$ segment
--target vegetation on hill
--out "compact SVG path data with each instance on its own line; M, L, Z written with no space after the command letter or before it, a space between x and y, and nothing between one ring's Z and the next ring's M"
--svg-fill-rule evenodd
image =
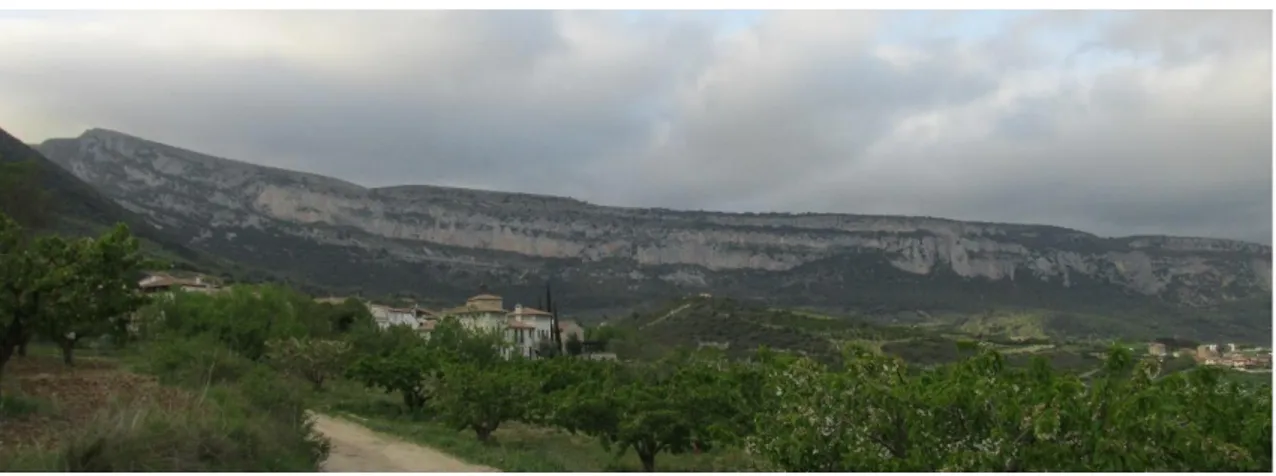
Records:
M804 355L826 363L837 362L847 346L859 346L882 354L896 356L914 365L927 366L954 362L968 355L957 349L961 341L982 341L1005 354L1011 365L1027 365L1033 357L1043 357L1061 369L1079 372L1095 369L1103 361L1094 354L1102 354L1106 344L1045 338L1038 333L996 332L1000 329L965 325L936 325L933 320L923 324L883 324L861 315L837 316L792 309L779 309L727 298L695 296L677 300L658 310L611 321L605 326L593 328L587 339L604 342L607 348L625 359L656 359L680 348L717 349L730 358L745 358L761 347Z
M96 239L68 240L55 235L28 238L10 219L0 214L0 376L15 366L24 372L0 382L0 470L45 471L315 471L327 452L326 443L312 433L306 414L305 392L270 368L228 348L234 343L251 350L258 335L268 336L289 332L304 336L323 326L288 326L257 334L259 323L270 329L288 316L271 315L244 322L236 312L257 306L215 308L217 319L204 312L199 319L176 314L137 312L147 303L136 284L142 265L138 243L122 224ZM90 341L123 351L137 372L120 369L118 361L90 360L86 370L74 368L86 362L72 358L74 351ZM64 369L32 374L27 370L45 365L45 355L14 356L17 349L33 338L57 344ZM172 387L161 387L136 372L150 373ZM151 310L170 305L182 298L149 304ZM257 304L287 304L270 296ZM139 315L157 318L139 322L132 317ZM149 331L141 335L133 332L135 326Z

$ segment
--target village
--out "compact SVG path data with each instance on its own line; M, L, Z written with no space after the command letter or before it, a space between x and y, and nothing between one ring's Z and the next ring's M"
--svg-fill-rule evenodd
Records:
M442 318L449 317L457 318L467 328L502 333L511 346L510 353L528 357L536 357L555 341L555 331L562 352L567 352L567 344L573 340L581 342L584 356L595 359L615 359L615 354L604 352L585 339L583 327L573 320L559 320L554 330L555 315L550 311L538 309L516 303L511 309L506 309L504 299L483 286L461 306L432 310L419 307L398 307L362 300L379 327L409 326L426 338ZM1161 359L1189 357L1198 365L1226 367L1245 372L1260 373L1272 371L1271 349L1263 347L1245 347L1234 343L1218 344L1201 344L1194 347L1175 347L1162 342L1150 342L1147 347L1147 354ZM145 292L159 292L179 289L189 292L210 293L224 289L214 280L202 277L180 278L163 274L154 274L138 283ZM340 304L346 301L346 297L316 297L317 302Z
M449 317L457 319L466 328L502 334L510 345L508 354L532 358L541 355L558 343L558 352L567 353L572 341L579 342L583 356L593 359L616 359L614 354L605 352L585 340L584 328L572 320L558 320L553 313L516 303L511 309L505 309L503 297L491 293L485 286L481 286L478 293L459 306L437 310L431 310L415 306L404 308L375 303L361 299L379 328L385 329L395 326L408 326L426 339L441 320ZM200 276L184 278L163 274L153 274L139 282L139 287L146 293L160 293L178 290L201 293L215 293L226 289L214 280ZM329 296L316 298L316 303L343 304L349 298Z
M1173 357L1173 358L1190 357L1199 365L1222 367L1226 367L1241 371L1256 373L1272 372L1272 356L1270 348L1260 347L1244 347L1233 343L1221 344L1201 344L1194 348L1170 349L1165 343L1153 342L1148 345L1148 354L1163 359Z

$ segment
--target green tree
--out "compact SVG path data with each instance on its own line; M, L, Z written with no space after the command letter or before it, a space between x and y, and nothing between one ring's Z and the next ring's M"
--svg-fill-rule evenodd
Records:
M583 344L576 334L571 334L568 339L565 345L567 354L573 356L578 356L582 354L583 350Z
M375 323L367 306L357 299L349 298L339 304L319 303L320 311L331 324L332 330L339 335L369 329L375 329Z
M547 339L539 341L536 347L536 356L543 358L550 358L558 356L561 352L554 344L552 340Z
M504 360L509 355L510 347L503 334L503 329L468 328L455 317L445 317L437 323L428 338L429 349L443 362L452 363L467 363L482 366L488 366Z
M679 453L711 449L715 442L724 439L724 430L729 429L729 415L735 412L734 386L724 369L693 360L673 359L650 364L595 363L607 368L604 377L583 383L565 394L555 420L567 431L594 436L605 448L620 455L631 449L636 453L645 471L655 471L655 457L661 453Z
M120 224L96 239L86 239L67 242L51 237L45 239L48 246L41 248L46 255L46 262L51 268L62 267L70 271L59 288L50 291L51 301L43 309L36 329L45 337L59 345L66 365L73 365L73 351L79 340L126 329L130 315L147 302L138 288L136 279L146 261L140 252L139 244L125 225Z
M32 293L34 285L40 276L27 250L22 245L22 229L5 214L0 214L0 326L0 366L0 378L4 368L22 342L34 318L38 295Z
M345 370L351 347L347 341L292 337L287 339L278 339L267 342L267 359L286 373L296 376L310 382L316 391L322 391L324 382L332 375L338 375Z
M169 333L189 337L210 333L236 353L255 361L260 361L265 354L267 341L292 337L313 336L325 336L330 334L330 322L317 311L313 299L278 285L248 286L231 286L221 293L211 294L178 292L157 301L143 323L146 333L151 335Z
M747 449L777 471L1256 471L1271 470L1270 385L1256 392L1218 382L1213 370L1182 372L1161 378L1155 360L1136 361L1125 349L1114 349L1107 357L1104 370L1087 384L1072 374L1057 372L1039 357L1028 368L1011 368L995 352L984 350L957 363L924 369L907 369L899 360L863 353L853 355L835 372L805 358L770 368L767 382L775 398L768 411L757 413L756 430L748 439Z
M536 389L530 370L531 365L527 360L516 357L510 360L481 365L474 363L455 363L447 366L445 376L440 385L436 404L442 418L457 429L472 429L478 440L486 443L492 441L492 433L503 423L526 418L535 395Z
M378 341L386 344L359 358L348 369L347 376L362 383L371 388L377 388L389 393L399 393L407 410L414 412L422 410L433 396L439 372L439 355L428 347L426 342L409 329L401 326L394 326L367 338L365 345Z

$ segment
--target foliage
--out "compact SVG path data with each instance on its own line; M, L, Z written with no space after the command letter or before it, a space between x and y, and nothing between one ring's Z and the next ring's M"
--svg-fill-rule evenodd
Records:
M379 353L360 357L347 370L347 376L362 383L371 388L377 388L389 393L399 393L405 406L411 411L420 411L433 395L433 380L438 373L437 357L426 347L426 343L419 337L398 326L393 326L385 332L391 336L403 333L413 341L386 339L399 345L382 349Z
M429 347L444 362L463 362L480 366L488 366L504 360L509 350L509 346L500 330L496 329L466 328L458 319L449 317L438 322L429 337Z
M230 349L254 361L260 360L266 352L266 342L270 340L309 336L320 338L338 335L329 316L321 312L322 308L310 298L283 287L274 285L254 286L238 285L216 294L178 292L157 301L144 312L142 318L142 334L157 338L166 335L190 337L206 334L213 336Z
M229 349L213 335L205 334L188 338L168 337L147 342L139 349L145 358L140 364L141 370L157 376L163 382L196 387L237 382L256 368L257 364Z
M344 371L352 346L346 341L292 337L288 339L278 339L267 342L268 360L279 367L285 372L310 382L316 391L322 390L325 380Z
M896 359L868 354L854 355L842 371L831 371L807 359L773 371L770 381L779 403L776 411L757 415L757 433L749 439L749 449L780 471L1254 471L1271 469L1270 387L1256 391L1219 383L1211 372L1178 373L1158 380L1155 361L1135 362L1126 350L1114 349L1108 356L1105 371L1088 385L1072 375L1058 373L1041 359L1028 368L1007 367L998 354L986 350L959 363L910 372Z
M602 376L562 392L562 405L555 419L563 428L595 437L605 448L621 454L631 449L637 454L645 471L655 471L655 456L664 452L677 454L711 449L715 441L721 438L722 426L739 408L734 406L732 383L724 371L711 363L679 358L657 364L637 364L629 366L610 363L596 363L606 369Z
M331 330L336 334L345 334L362 331L375 330L376 326L368 307L355 298L349 298L339 304L318 303L316 311L322 315L324 320L330 323Z
M582 354L583 350L583 344L576 334L571 334L565 344L566 353L571 356L578 356Z
M32 240L23 239L21 228L6 216L0 214L0 320L0 373L16 349L23 347L37 333L58 343L62 349L65 362L71 364L74 345L80 339L118 331L125 326L125 317L145 302L136 287L136 275L144 262L138 251L138 243L125 226L120 224L97 239L67 240L55 235L38 237Z
M489 368L505 360L506 343L499 333L465 328L456 318L446 318L436 324L428 339L424 339L407 326L392 326L384 330L371 330L356 335L356 350L365 349L371 352L358 358L348 370L347 376L363 383L369 387L378 388L389 393L400 393L407 408L414 412L424 409L429 401L433 399L439 383L443 380L449 364L466 364ZM464 367L453 367L464 373Z
M40 185L39 169L35 162L29 161L0 162L0 214L7 215L23 228L31 230L45 228L51 222L51 197Z
M43 337L59 344L67 364L72 364L72 353L76 343L82 339L108 334L118 338L126 337L129 316L147 301L136 285L142 266L146 263L139 251L139 244L124 225L118 225L100 238L65 241L57 237L44 237L37 241L34 249L41 258L42 267L53 273L62 273L57 280L57 288L50 289L41 307L35 328Z
M439 387L438 397L434 405L445 422L456 428L473 430L480 441L489 442L492 434L502 423L523 419L527 416L536 390L530 369L531 363L521 358L514 358L508 361L496 362L484 365L468 362L460 362L447 365L445 372L446 376Z

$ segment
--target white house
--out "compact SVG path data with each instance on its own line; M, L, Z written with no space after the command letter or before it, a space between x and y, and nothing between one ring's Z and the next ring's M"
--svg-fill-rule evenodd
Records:
M552 335L552 315L548 312L535 309L516 304L513 311L507 314L508 329L507 334L507 340L514 343L517 351L522 355L528 357L534 356L536 349L540 346L541 342L550 340Z
M419 326L415 310L411 309L394 308L389 306L368 303L368 308L370 313L379 327L385 329L394 325L404 325L411 326L415 328Z
M553 337L552 315L548 312L517 304L512 311L505 310L502 297L488 293L485 288L481 288L479 294L468 299L465 305L440 311L437 315L455 317L464 327L502 333L512 346L511 352L527 357L533 357L543 342L550 341ZM570 334L581 334L580 327L571 322L559 322L559 328L564 344ZM421 324L420 329L422 333L429 333L434 327L433 322Z

